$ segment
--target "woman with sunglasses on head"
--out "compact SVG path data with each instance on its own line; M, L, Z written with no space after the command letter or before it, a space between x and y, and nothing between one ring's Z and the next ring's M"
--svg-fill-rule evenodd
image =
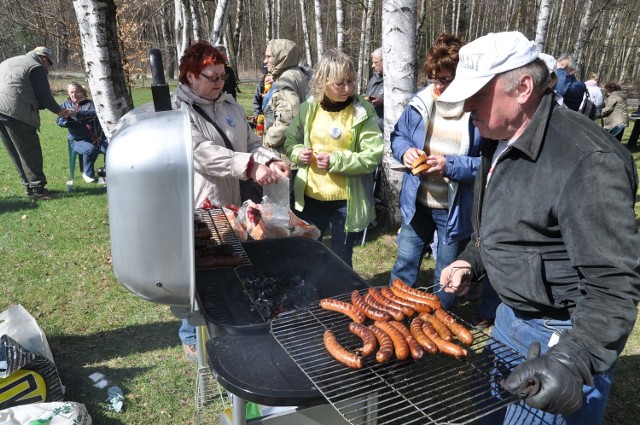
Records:
M472 232L471 216L473 199L473 184L480 161L480 138L472 124L469 113L463 112L463 102L456 104L444 104L437 100L455 77L459 49L466 43L462 37L443 33L429 49L424 68L432 83L417 93L404 110L391 135L391 145L393 156L408 168L403 178L400 200L402 223L398 238L397 260L392 270L390 283L395 279L399 279L412 287L416 283L421 263L435 231L437 232L437 252L433 283L434 288L439 288L441 270L455 260L466 244ZM441 291L436 291L444 308L450 308L455 301L455 296ZM416 175L414 162L422 155L426 155L426 163Z
M301 218L317 226L322 235L328 227L331 232L331 250L351 267L353 245L361 233L375 217L373 194L373 174L382 158L383 146L382 136L376 120L377 116L371 104L355 93L355 82L356 72L350 57L335 49L330 49L324 54L315 67L310 86L312 97L301 105L298 113L286 133L284 148L290 160L300 166L293 182L294 188L295 207Z
M233 97L223 91L225 79L225 57L207 41L199 40L188 47L181 58L179 68L179 83L172 95L175 106L179 108L184 104L188 106L190 114L194 164L194 206L199 209L207 199L211 204L221 206L228 204L240 205L242 201L239 181L251 179L262 186L278 182L278 177L289 177L289 167L274 153L262 147L260 139L253 132L246 121L244 108L235 101ZM194 361L196 356L195 329L184 320L179 333L187 359Z

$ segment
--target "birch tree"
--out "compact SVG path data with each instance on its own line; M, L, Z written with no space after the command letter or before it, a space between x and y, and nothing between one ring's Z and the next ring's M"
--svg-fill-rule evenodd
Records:
M271 5L273 0L264 0L265 16L265 33L266 43L273 39L273 19Z
M123 62L118 43L119 39L116 24L116 6L113 0L74 0L73 5L79 26L85 71L101 125L107 137L110 138L116 123L124 114L133 108L133 103L129 93L123 67Z
M320 0L315 0L315 9L314 7L315 15L316 38L317 52L317 60L319 61L320 57L324 54L324 35L322 23L322 5Z
M586 38L589 32L588 26L590 26L591 18L591 11L593 3L593 0L585 0L583 4L584 13L580 21L579 30L576 42L574 48L574 53L578 69L582 69L584 62L584 49L586 42Z
M343 51L344 47L344 15L343 0L336 0L336 24L337 42L337 46L338 50Z
M305 47L305 51L306 63L310 65L313 64L313 61L311 53L311 48L309 32L306 15L305 6L306 0L299 0L299 5L301 14L301 18L303 34Z
M188 46L189 36L190 21L188 17L187 8L184 2L186 0L174 0L174 28L176 43L176 57L178 62L184 51Z
M223 36L224 36L229 14L231 3L229 0L219 0L216 7L211 34L210 42L215 45L216 44L223 44Z
M545 52L546 37L547 33L550 11L550 0L540 0L539 10L537 20L536 34L535 39L535 43L538 48L540 52Z
M382 39L384 82L384 133L385 153L383 159L383 165L384 177L382 191L384 200L390 211L389 220L396 227L398 219L399 191L403 173L391 170L390 166L395 162L391 155L389 135L394 125L416 90L415 70L416 66L415 42L416 38L416 0L383 0L382 19Z

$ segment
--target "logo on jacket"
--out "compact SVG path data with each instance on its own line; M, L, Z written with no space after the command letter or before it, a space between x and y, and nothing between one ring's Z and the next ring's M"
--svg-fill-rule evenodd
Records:
M227 116L226 120L228 124L229 125L235 128L236 124L234 119L230 116Z

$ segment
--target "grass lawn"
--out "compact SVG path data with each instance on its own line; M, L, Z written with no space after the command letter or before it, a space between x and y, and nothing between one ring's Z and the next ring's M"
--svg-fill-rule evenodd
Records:
M133 295L117 282L110 263L109 230L105 187L84 183L76 166L75 190L67 193L68 168L66 130L56 126L53 114L44 110L41 137L48 188L58 196L55 200L33 203L24 196L22 187L5 150L0 148L0 270L2 294L0 311L20 302L33 316L44 330L51 347L59 373L66 388L66 399L84 403L96 424L196 424L194 397L197 369L184 360L177 334L179 322L166 306L149 303ZM631 423L631 418L640 416L640 396L637 390L640 386L640 329L637 325L618 364L605 424ZM366 245L355 248L354 269L373 284L381 285L387 282L396 254L394 232L370 231ZM110 412L106 403L107 389L110 385L120 385L125 395L124 410L119 413ZM254 85L243 85L239 99L249 113ZM96 388L88 376L95 372L103 373L108 381L107 388ZM134 90L134 101L138 106L150 100L149 89ZM421 281L428 282L431 278L432 260L426 260ZM217 423L215 416L222 408L217 404L207 410L211 419L201 423ZM463 304L463 312L470 312L476 306ZM640 223L640 201L636 205L636 216ZM640 164L640 152L635 151L636 164Z

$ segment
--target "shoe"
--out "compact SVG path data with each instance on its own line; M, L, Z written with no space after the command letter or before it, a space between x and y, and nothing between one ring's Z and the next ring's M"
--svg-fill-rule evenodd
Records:
M56 197L52 194L46 189L43 189L39 191L33 190L32 199L35 200L50 200L55 198Z
M184 354L187 361L194 363L197 361L197 350L195 345L190 345L184 344L182 345Z
M32 188L27 186L26 188L25 186L25 194L30 197L34 195L33 189Z
M494 323L494 319L491 319L483 317L479 315L477 315L472 318L471 323L473 324L474 328L482 330L491 327Z
M83 180L87 183L93 183L97 180L93 177L90 177L83 173L82 176Z

